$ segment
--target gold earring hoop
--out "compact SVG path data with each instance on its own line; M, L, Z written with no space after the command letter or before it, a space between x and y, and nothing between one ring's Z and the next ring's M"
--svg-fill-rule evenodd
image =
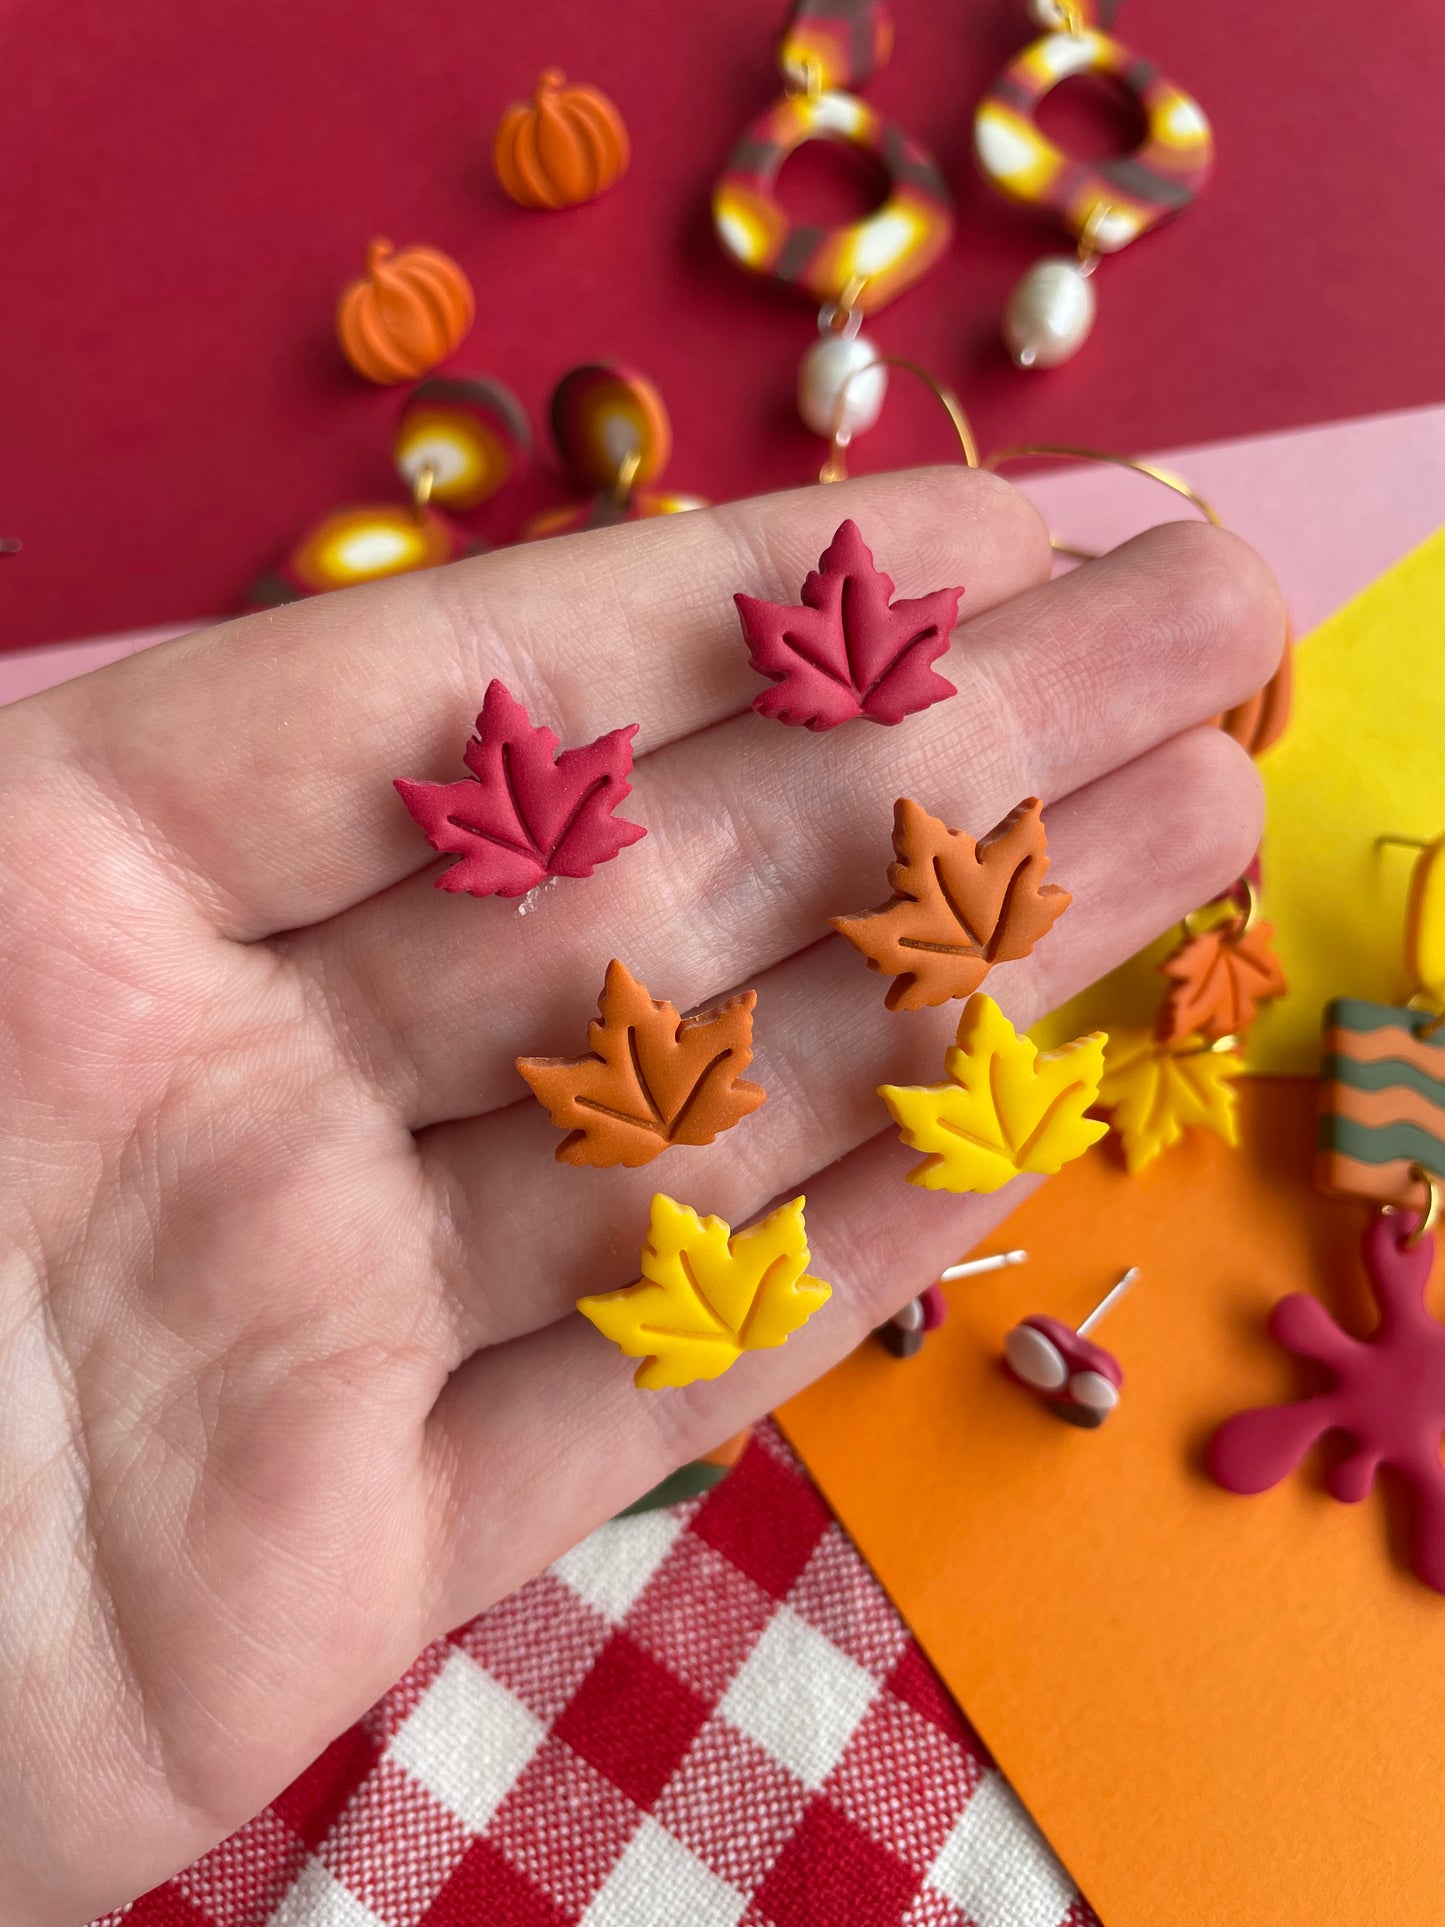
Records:
M847 479L846 451L851 444L851 435L846 427L848 391L854 381L880 370L894 369L910 374L924 385L947 413L962 451L965 466L976 469L981 465L976 437L966 412L954 392L919 363L900 357L877 357L851 371L840 386L834 408L829 440L829 454L819 474L819 481L829 483Z

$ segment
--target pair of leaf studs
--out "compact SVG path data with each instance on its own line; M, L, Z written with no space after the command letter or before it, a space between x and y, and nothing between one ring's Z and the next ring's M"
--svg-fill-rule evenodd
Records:
M584 878L646 834L643 827L614 815L629 793L635 723L612 730L589 744L562 750L555 733L533 721L500 681L492 681L463 759L470 776L445 784L397 779L395 786L433 849L458 859L438 877L439 889L478 896L519 897L552 877ZM855 524L846 520L803 586L801 606L778 605L741 593L735 598L753 664L772 684L752 704L758 714L819 732L859 718L891 725L957 692L931 665L947 650L963 589L944 589L917 599L893 600L893 582L878 569Z

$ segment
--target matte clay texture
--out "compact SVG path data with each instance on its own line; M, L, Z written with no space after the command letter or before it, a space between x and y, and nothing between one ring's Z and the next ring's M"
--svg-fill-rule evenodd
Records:
M499 184L511 198L523 207L555 209L577 206L594 199L621 178L631 157L627 129L614 103L590 85L568 85L562 72L551 68L540 75L532 102L516 102L502 118L494 146L494 164Z
M1434 1013L1340 997L1327 1006L1323 1042L1324 1056L1317 1172L1321 1187L1333 1194L1410 1207L1422 1203L1422 1187L1411 1166L1445 1174L1445 1027L1434 1029Z
M765 1102L764 1089L741 1078L751 1059L755 992L747 991L721 1005L683 1019L673 1004L655 999L621 962L611 961L599 1003L599 1018L588 1025L588 1052L578 1057L518 1058L516 1067L555 1124L569 1133L556 1150L557 1161L577 1165L638 1167L675 1145L707 1145Z
M1336 1384L1312 1397L1237 1413L1220 1427L1210 1444L1208 1460L1213 1478L1237 1495L1264 1493L1297 1468L1313 1446L1330 1431L1345 1434L1352 1449L1326 1474L1326 1488L1339 1501L1354 1505L1370 1494L1381 1466L1398 1472L1410 1492L1412 1505L1411 1559L1418 1576L1437 1592L1445 1592L1445 1469L1440 1458L1445 1425L1445 1327L1427 1309L1426 1296L1437 1251L1433 1237L1424 1237L1412 1250L1406 1242L1420 1224L1414 1213L1377 1213L1363 1240L1364 1264L1379 1311L1377 1326L1362 1338L1343 1328L1317 1298L1303 1293L1284 1298L1270 1315L1269 1332L1287 1350L1330 1371Z
M1368 1331L1376 1315L1358 1259L1360 1207L1323 1199L1311 1186L1315 1084L1250 1078L1240 1086L1242 1153L1197 1133L1139 1182L1101 1145L1018 1209L981 1249L1028 1248L1028 1265L949 1287L950 1317L905 1367L868 1345L783 1409L782 1420L830 1502L1107 1927L1393 1927L1436 1920L1445 1883L1445 1834L1437 1815L1445 1752L1445 1607L1386 1546L1394 1496L1387 1482L1357 1511L1338 1505L1320 1486L1319 1461L1248 1503L1218 1489L1202 1468L1206 1441L1229 1411L1297 1397L1301 1368L1266 1337L1266 1318L1280 1296L1309 1288L1348 1330ZM1042 1304L1074 1324L1097 1302L1099 1283L1137 1263L1147 1283L1109 1312L1108 1344L1127 1365L1128 1399L1098 1433L1076 1433L1011 1384L997 1363L1006 1332ZM1445 1310L1445 1277L1436 1275L1430 1300Z
M628 1357L641 1359L634 1381L643 1390L677 1387L723 1375L746 1351L778 1347L831 1297L831 1286L807 1273L810 1260L802 1197L778 1207L764 1220L735 1234L718 1216L700 1217L696 1211L659 1193L653 1199L640 1281L622 1290L581 1298L577 1308Z
M1109 1036L1097 1102L1109 1115L1109 1127L1118 1134L1126 1168L1135 1174L1180 1142L1187 1130L1209 1130L1231 1146L1237 1142L1234 1081L1240 1074L1241 1060L1236 1052L1210 1050L1196 1034L1173 1044L1162 1043L1150 1032L1127 1030Z
M751 705L762 716L820 732L860 718L891 725L956 693L956 688L929 667L947 650L963 588L951 588L893 603L893 581L878 569L855 523L846 519L802 587L802 606L772 604L741 592L735 596L753 667L773 682Z
M993 1192L1023 1172L1053 1174L1103 1136L1107 1126L1084 1115L1098 1095L1106 1037L1098 1032L1049 1053L1040 1053L1027 1037L1020 1037L993 999L980 993L970 998L961 1015L955 1044L945 1056L946 1082L932 1086L881 1086L879 1091L907 1147L929 1154L908 1173L908 1182L932 1190Z
M1029 797L979 841L951 828L906 797L895 804L893 839L895 858L886 875L894 896L871 913L830 919L832 926L863 954L870 968L895 978L885 997L888 1009L917 1010L971 994L995 962L1024 958L1072 901L1070 893L1042 881L1048 868L1041 802Z
M646 834L643 827L612 815L630 792L631 742L639 724L617 728L587 746L562 751L552 730L532 724L524 708L494 679L463 757L473 779L443 785L396 778L395 787L434 849L461 859L438 877L437 888L479 896L520 896L550 876L584 877Z
M342 352L357 372L378 385L391 385L415 379L436 367L459 346L472 326L476 306L470 280L457 262L438 249L416 245L396 251L388 240L378 239L370 245L365 274L345 287L337 308L337 335Z
M1160 967L1172 985L1160 1011L1158 1034L1162 1042L1177 1042L1197 1032L1210 1042L1232 1036L1243 1039L1262 1004L1287 993L1288 986L1280 961L1272 946L1273 926L1263 921L1249 928L1241 917L1189 937Z

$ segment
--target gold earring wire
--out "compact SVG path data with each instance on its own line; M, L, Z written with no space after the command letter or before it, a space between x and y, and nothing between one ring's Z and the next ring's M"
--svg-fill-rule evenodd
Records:
M1207 500L1186 480L1153 463L1100 450L1053 444L1024 444L1010 447L990 455L982 466L993 473L1006 464L1027 459L1043 459L1100 464L1129 470L1156 482L1188 501L1214 527L1223 527L1222 519ZM1056 553L1080 561L1096 560L1096 553L1067 543L1051 534L1051 543Z
M820 472L819 481L829 483L847 479L846 452L852 437L842 428L848 390L852 382L878 369L897 369L912 375L924 384L948 414L963 453L965 465L971 468L981 467L977 442L965 411L953 391L917 363L901 357L881 357L852 371L841 385L834 409L829 455Z
M626 508L630 501L634 485L642 464L642 448L638 446L629 450L620 463L614 483L613 492L614 501L618 507Z
M1404 1249L1412 1251L1431 1233L1439 1222L1445 1197L1445 1187L1438 1176L1418 1163L1413 1163L1410 1168L1410 1175L1412 1179L1425 1185L1427 1193L1426 1207L1419 1224L1402 1241Z

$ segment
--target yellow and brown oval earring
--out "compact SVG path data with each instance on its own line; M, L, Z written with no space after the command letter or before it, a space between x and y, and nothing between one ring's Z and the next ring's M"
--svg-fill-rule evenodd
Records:
M1097 304L1092 278L1101 255L1115 252L1193 202L1209 174L1214 148L1209 124L1197 102L1107 33L1119 0L1029 0L1030 15L1046 32L1023 49L996 79L976 110L974 145L983 176L1009 199L1053 212L1076 239L1076 254L1045 257L1027 271L1010 295L1002 324L1005 342L1016 365L1028 368L1054 367L1075 355L1092 329ZM1085 161L1068 156L1039 126L1036 110L1059 82L1082 73L1113 79L1133 95L1145 119L1145 137L1135 152L1112 159Z

